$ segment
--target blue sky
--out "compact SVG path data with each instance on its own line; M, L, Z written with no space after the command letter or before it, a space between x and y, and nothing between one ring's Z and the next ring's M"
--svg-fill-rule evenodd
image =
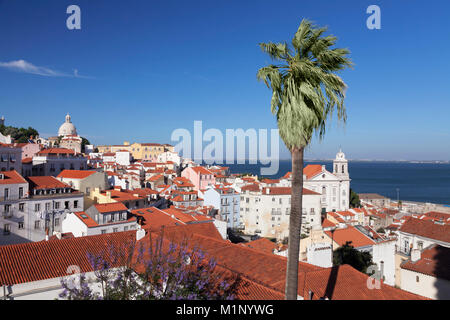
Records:
M329 27L329 32L339 37L338 46L349 48L356 67L341 74L348 87L346 103L349 120L345 127L332 121L324 141L314 140L306 155L311 158L332 158L341 145L349 158L360 159L450 160L450 94L449 85L450 63L448 57L450 46L450 3L446 1L397 0L393 1L366 0L273 1L105 1L101 0L47 1L0 0L0 65L22 60L38 68L39 72L56 72L49 76L17 71L12 68L0 67L0 114L5 116L7 124L18 126L33 126L44 136L55 135L66 113L70 113L79 133L97 144L117 144L126 140L130 141L170 143L171 132L178 127L193 130L193 120L203 120L203 128L257 128L276 128L276 122L270 111L270 91L256 79L257 69L271 62L258 48L258 42L291 40L302 18L309 18L319 25ZM67 30L66 25L66 7L76 3L81 9L81 30ZM381 7L381 30L370 30L366 27L367 7L373 3ZM288 158L288 152L283 146L280 158Z

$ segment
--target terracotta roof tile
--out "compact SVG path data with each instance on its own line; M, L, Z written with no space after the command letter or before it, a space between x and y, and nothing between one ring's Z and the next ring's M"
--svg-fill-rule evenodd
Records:
M31 176L26 179L30 181L30 188L33 189L37 190L42 189L65 188L71 188L71 186L65 183L60 181L54 177L52 176Z
M408 217L401 227L400 227L399 231L407 233L425 237L431 239L442 241L450 243L450 224L439 224L435 222L426 220L421 220L416 218Z
M13 170L9 171L4 171L0 172L3 176L3 179L0 179L0 185L16 184L27 183L28 183L17 171Z
M64 170L56 177L61 178L79 179L83 179L90 176L91 175L96 173L98 171L84 170Z
M126 211L128 210L126 206L123 203L119 202L113 202L115 203L96 204L94 205L97 210L102 213L114 212L119 211Z
M355 228L348 226L350 227L340 229L336 229L333 235L329 230L324 232L337 243L342 246L348 241L352 241L351 245L355 248L370 246L376 244L374 241Z
M443 279L450 281L450 249L442 246L436 245L432 245L421 252L421 258L413 263L410 259L401 265L401 268L420 273Z

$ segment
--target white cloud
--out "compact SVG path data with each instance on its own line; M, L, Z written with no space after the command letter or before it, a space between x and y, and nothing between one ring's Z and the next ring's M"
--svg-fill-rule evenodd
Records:
M44 76L51 77L66 77L85 78L89 78L84 76L79 75L77 69L75 69L73 74L64 73L59 71L44 67L36 66L26 61L21 59L21 60L12 61L8 62L0 62L0 68L5 68L13 71L26 73Z

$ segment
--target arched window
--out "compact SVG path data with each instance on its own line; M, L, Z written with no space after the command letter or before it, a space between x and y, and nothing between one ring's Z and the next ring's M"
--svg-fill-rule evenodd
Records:
M337 174L338 170L338 165L336 163L335 167L335 171Z
M342 165L342 173L344 173L344 167L346 166Z
M326 188L324 185L322 188L322 194L323 196L326 195Z

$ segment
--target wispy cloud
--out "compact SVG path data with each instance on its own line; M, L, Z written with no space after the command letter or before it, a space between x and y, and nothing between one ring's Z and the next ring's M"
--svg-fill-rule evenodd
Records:
M3 62L0 61L0 68L5 68L16 72L20 72L32 74L49 77L63 77L86 78L90 78L92 77L84 76L80 75L77 69L74 69L73 74L67 73L62 72L45 67L37 66L24 60L15 60L17 61Z

